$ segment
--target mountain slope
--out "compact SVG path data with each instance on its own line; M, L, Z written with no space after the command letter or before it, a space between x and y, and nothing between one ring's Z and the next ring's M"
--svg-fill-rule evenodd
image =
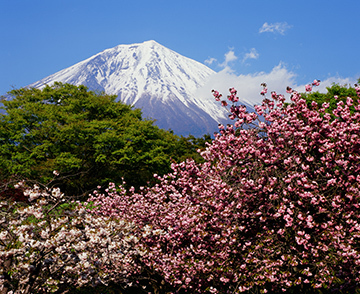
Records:
M141 44L121 45L108 49L70 67L58 72L30 85L30 87L42 88L46 84L51 84L56 81L78 85L83 84L92 90L98 90L117 95L121 101L142 109L144 118L154 118L159 127L172 130L178 135L201 135L207 133L212 133L217 130L217 124L227 119L227 113L213 98L209 88L209 94L207 98L195 97L196 90L205 84L207 78L216 73L201 63L185 57L153 41L148 41Z

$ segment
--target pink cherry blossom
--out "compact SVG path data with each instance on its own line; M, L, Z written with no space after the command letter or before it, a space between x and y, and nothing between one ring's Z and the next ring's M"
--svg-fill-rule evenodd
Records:
M305 86L305 91L310 92L312 91L312 86L313 85L309 84Z

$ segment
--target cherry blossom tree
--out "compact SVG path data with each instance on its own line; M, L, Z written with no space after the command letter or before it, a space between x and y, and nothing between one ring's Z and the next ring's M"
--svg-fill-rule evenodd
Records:
M206 162L199 165L190 160L172 166L173 172L163 177L158 177L159 183L153 188L144 188L140 194L111 186L106 194L97 194L90 198L95 207L92 213L122 218L134 224L139 243L148 249L142 257L142 262L157 272L174 288L173 292L225 293L283 291L291 290L297 292L312 289L354 291L360 284L360 119L360 103L348 97L346 103L340 101L333 112L334 118L326 112L328 104L319 105L315 102L309 107L301 95L288 87L287 92L291 93L291 103L285 103L285 97L274 92L267 98L267 87L263 84L264 101L255 107L256 113L249 113L245 106L239 105L235 89L231 89L227 101L216 91L212 92L215 98L224 106L231 104L229 117L235 121L233 125L219 126L219 132L213 141L202 154ZM315 80L306 90L318 85L319 81Z

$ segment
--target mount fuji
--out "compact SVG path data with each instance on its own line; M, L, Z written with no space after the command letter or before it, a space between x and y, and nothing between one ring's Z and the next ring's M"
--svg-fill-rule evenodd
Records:
M103 51L68 68L62 70L28 86L41 89L47 84L51 86L55 81L77 85L82 84L95 91L103 91L108 94L117 95L119 100L142 110L143 118L155 119L155 124L161 128L173 130L175 134L186 136L190 134L198 136L216 131L218 124L228 121L228 112L213 99L210 88L208 97L197 97L196 91L204 85L209 77L216 73L206 66L196 61L181 55L153 41L147 41L139 44L121 45Z

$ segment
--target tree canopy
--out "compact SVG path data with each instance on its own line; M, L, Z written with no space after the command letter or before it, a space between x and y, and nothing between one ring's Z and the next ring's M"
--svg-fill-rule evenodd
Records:
M58 186L68 195L85 195L100 185L105 185L109 182L122 182L123 177L127 185L138 187L144 185L153 178L153 173L162 174L169 172L171 162L190 155L187 153L195 153L195 138L180 138L171 132L160 129L154 125L154 120L142 120L141 111L116 100L116 96L90 91L84 86L76 86L68 84L55 83L51 86L45 86L42 90L33 88L16 89L9 92L10 97L2 100L6 114L0 114L0 175L2 179L14 178L18 180L25 179L42 183L51 183ZM53 174L54 170L60 175L55 179Z

